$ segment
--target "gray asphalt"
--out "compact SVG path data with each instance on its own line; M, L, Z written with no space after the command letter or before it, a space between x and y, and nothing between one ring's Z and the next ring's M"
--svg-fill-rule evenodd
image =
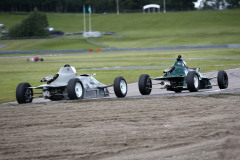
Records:
M0 44L0 48L2 48L6 46L6 44Z
M240 44L224 44L220 45L204 45L186 46L178 46L162 47L158 47L140 48L103 48L100 50L105 51L152 51L159 50L157 51L170 50L179 50L198 49L208 49L227 48L240 48ZM0 51L0 55L13 54L33 54L52 53L74 53L87 52L90 50L88 49L70 49L66 50L25 50L7 51Z

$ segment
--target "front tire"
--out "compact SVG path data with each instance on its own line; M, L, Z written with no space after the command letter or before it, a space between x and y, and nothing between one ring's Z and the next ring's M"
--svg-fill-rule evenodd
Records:
M151 93L152 87L152 82L149 75L147 74L142 74L139 78L138 84L139 90L142 95L149 95Z
M116 77L114 81L114 87L113 85L115 94L118 98L122 98L126 96L127 95L127 91L128 87L127 89L127 84L126 80L122 77Z
M19 84L18 85L16 89L16 98L18 103L21 104L27 103L31 103L33 99L33 92L32 88L28 88L32 86L28 83L21 83Z
M228 76L226 72L222 70L223 71L219 71L218 74L217 79L219 88L222 89L226 89L228 86Z
M81 82L78 78L74 78L70 80L69 81L67 86L67 90L68 96L70 100L79 99L83 99L84 90L83 86Z
M192 71L188 72L186 79L188 90L191 92L197 92L199 90L200 82L199 77L196 71Z

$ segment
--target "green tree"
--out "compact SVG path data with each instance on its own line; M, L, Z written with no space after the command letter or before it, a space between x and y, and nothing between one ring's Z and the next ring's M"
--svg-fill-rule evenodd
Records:
M48 12L82 12L83 5L87 6L91 5L93 13L114 12L116 12L116 0L0 0L0 12L4 11L12 11L14 12L23 11L27 12L32 11L36 7L39 11ZM142 10L143 5L152 4L157 4L161 5L161 10L163 7L163 0L118 0L119 4L119 8L121 12L131 10ZM193 1L198 1L196 0L166 0L166 6L168 11L191 10L195 9L194 8ZM225 0L232 5L228 7L231 8L235 8L240 7L240 0ZM221 2L224 0L217 0L217 2Z
M231 5L230 8L235 8L240 7L240 0L227 0L227 2Z
M37 11L37 9L35 9L27 18L23 19L22 23L20 24L18 24L10 28L9 32L9 36L12 37L26 37L43 36L48 36L49 34L48 30L44 29L48 26L48 23L47 16L43 13Z
M177 11L186 10L193 10L194 8L193 0L166 0L167 11L168 10L173 10Z

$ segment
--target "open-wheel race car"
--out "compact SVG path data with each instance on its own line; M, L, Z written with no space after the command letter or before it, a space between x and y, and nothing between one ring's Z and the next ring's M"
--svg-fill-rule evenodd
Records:
M35 57L28 59L27 58L27 62L40 62L41 60L41 62L45 60L42 58L40 58L36 56Z
M108 87L113 86L114 92L118 98L122 98L126 96L127 92L127 84L126 80L122 77L116 77L113 84L109 85L106 85L99 82L93 77L94 75L85 74L77 75L75 68L67 64L65 66L60 68L59 72L53 76L46 76L40 81L46 83L36 87L32 87L28 82L18 84L16 91L16 99L19 104L26 103L31 103L34 97L41 97L55 101L58 100L66 100L83 99L96 98L105 97L109 97L109 92ZM39 93L33 93L33 89L40 89L43 91Z
M152 87L152 80L158 80L163 87L160 89L166 89L169 91L173 91L177 93L183 92L181 91L184 90L188 90L191 92L196 92L200 89L211 89L212 87L210 80L214 78L217 78L218 85L220 89L224 89L228 87L228 76L226 72L222 70L223 71L219 71L217 77L210 77L212 78L205 77L199 72L200 68L194 69L189 69L186 64L181 58L181 55L179 55L176 62L175 62L173 66L168 69L164 71L164 75L161 77L152 78L147 74L142 74L139 78L138 84L139 90L142 95L148 95L151 93Z

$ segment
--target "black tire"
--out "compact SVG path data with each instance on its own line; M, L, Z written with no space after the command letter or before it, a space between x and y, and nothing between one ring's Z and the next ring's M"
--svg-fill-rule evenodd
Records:
M151 93L152 87L152 82L149 75L147 74L142 74L139 78L138 84L139 90L142 95L149 95Z
M52 101L58 101L63 99L65 97L61 96L51 96L49 99Z
M69 99L72 100L79 99L83 99L84 92L84 88L81 81L77 78L72 78L74 79L70 79L67 86L67 91Z
M122 98L126 96L127 95L127 91L128 89L126 80L122 77L116 77L114 80L114 86L113 84L114 90L115 95L119 98Z
M31 103L33 99L33 92L32 88L28 88L32 86L30 84L25 82L26 83L22 83L18 84L17 88L16 89L16 98L18 103L21 104L27 103Z
M181 93L182 91L182 89L175 89L174 92L177 93Z
M222 89L226 89L228 86L228 76L226 72L222 70L223 71L219 71L217 76L217 80L219 88Z
M187 86L189 91L192 92L197 92L199 90L200 82L199 77L196 71L191 71L189 72L188 73L186 79Z

